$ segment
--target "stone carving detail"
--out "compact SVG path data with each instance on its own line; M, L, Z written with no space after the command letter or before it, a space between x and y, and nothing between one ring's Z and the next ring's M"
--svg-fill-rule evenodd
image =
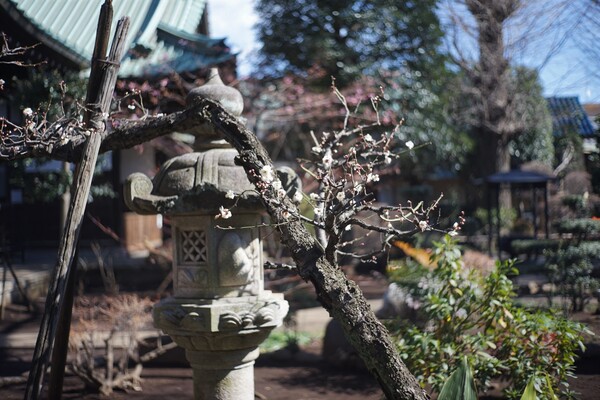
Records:
M227 312L220 316L219 329L227 330L231 330L239 328L242 324L240 316L234 312Z
M219 321L219 329L224 330L242 329L253 326L259 327L275 320L275 312L270 306L264 306L256 312L246 312L236 313L232 311L229 311L221 315Z
M231 232L224 235L220 241L218 249L219 282L221 286L240 286L248 284L252 281L256 257L250 232L238 233Z
M258 311L254 319L254 323L258 326L260 326L264 324L266 324L275 320L275 313L273 309L268 307L264 307Z
M183 288L196 288L200 287L204 288L209 286L209 282L208 271L202 268L191 268L179 267L177 277L177 283L178 287Z
M205 316L194 311L189 311L179 306L174 308L165 308L161 310L159 314L155 314L155 320L160 321L161 329L182 329L192 331L202 331L208 328Z
M179 230L179 242L180 264L194 265L201 264L205 264L207 261L206 233L201 230Z

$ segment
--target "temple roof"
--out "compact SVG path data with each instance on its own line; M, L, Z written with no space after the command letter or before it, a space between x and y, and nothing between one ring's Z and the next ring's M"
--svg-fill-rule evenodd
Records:
M127 47L130 49L122 62L119 75L123 77L149 77L163 75L172 72L184 72L209 67L234 58L224 39L211 39L204 35L197 34L196 31L205 9L206 0L113 0L113 31L118 19L125 15L130 17L131 21ZM45 45L66 58L81 69L87 68L93 51L97 20L103 0L0 0L0 6L24 29Z
M596 134L595 130L583 107L580 103L578 97L550 97L546 99L548 104L553 123L553 132L554 136L562 136L570 132L574 132L584 137L590 137Z

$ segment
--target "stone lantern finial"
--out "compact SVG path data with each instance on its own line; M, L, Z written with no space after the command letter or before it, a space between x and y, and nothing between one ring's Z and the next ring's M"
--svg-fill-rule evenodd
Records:
M211 68L208 79L204 85L193 89L189 92L186 98L186 102L188 107L203 99L208 99L219 103L225 111L237 118L240 118L243 110L244 103L242 95L237 89L225 85L221 79L217 68ZM204 123L186 132L196 136L194 147L195 152L213 148L226 148L230 146L214 129L209 123Z
M241 116L244 104L242 95L237 89L225 85L221 79L217 68L212 68L207 81L204 85L193 89L187 94L186 102L188 106L193 104L199 99L209 99L219 102L225 110L236 117Z

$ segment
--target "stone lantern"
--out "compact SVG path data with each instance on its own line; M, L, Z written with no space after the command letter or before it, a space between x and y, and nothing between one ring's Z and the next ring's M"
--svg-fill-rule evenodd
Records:
M195 399L254 400L254 381L253 364L259 353L258 346L268 335L272 329L280 325L288 310L288 304L281 295L264 290L262 244L259 231L263 210L257 194L242 168L234 163L237 151L229 147L227 143L214 137L207 127L198 127L198 140L204 138L199 151L176 157L166 162L152 181L142 173L129 176L125 189L126 204L133 210L141 214L164 214L171 222L173 242L173 272L174 296L162 301L153 308L154 323L186 351L186 356L193 369ZM190 92L187 102L192 103L195 97L206 97L219 101L225 109L238 116L241 112L241 95L235 89L224 86L213 69L213 78L205 85ZM221 207L231 207L235 202L232 217L223 219Z

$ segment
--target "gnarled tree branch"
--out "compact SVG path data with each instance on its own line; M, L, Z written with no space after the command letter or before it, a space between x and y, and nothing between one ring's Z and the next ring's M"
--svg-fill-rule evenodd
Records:
M142 121L113 121L112 126L104 135L101 151L106 151L130 147L147 141L156 137L174 132L202 132L198 127L207 128L204 136L218 135L225 138L240 153L236 161L245 168L249 180L255 184L275 225L280 231L283 243L287 246L296 264L299 275L314 285L320 302L342 326L346 335L380 384L388 399L427 399L427 395L403 363L386 329L376 317L356 284L347 278L339 267L327 258L323 248L306 229L302 221L289 217L287 210L296 208L289 198L280 199L274 188L261 180L260 168L273 165L270 158L259 140L235 118L222 109L219 104L203 98L183 111L166 116L146 119ZM81 129L73 129L72 134L66 139L59 140L62 129L46 133L46 142L55 144L45 148L41 142L33 146L23 139L18 150L11 156L10 146L6 147L4 141L0 147L0 158L20 158L44 155L57 159L66 160L75 159L83 147L85 132Z

